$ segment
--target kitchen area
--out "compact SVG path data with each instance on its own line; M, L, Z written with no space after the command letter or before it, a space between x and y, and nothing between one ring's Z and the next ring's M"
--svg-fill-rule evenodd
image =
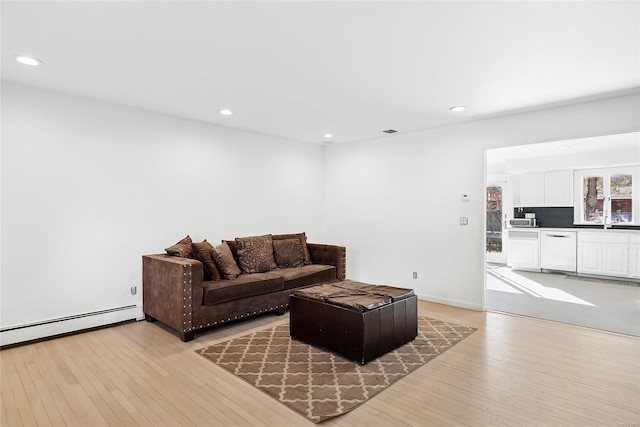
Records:
M488 309L544 318L631 334L640 335L640 133L631 133L490 150L487 151L487 186L486 305ZM603 318L602 328L584 318ZM612 326L618 316L620 325Z
M570 170L524 173L513 177L514 182L518 182L517 200L520 206L514 208L513 217L506 226L507 240L507 255L506 264L513 269L536 271L557 271L570 274L604 276L631 280L640 279L640 227L633 222L634 211L633 188L634 178L638 177L638 168L621 166L590 170L591 173L600 173L609 178L607 171L630 177L618 191L629 196L616 206L625 208L617 211L609 196L601 196L601 210L594 221L584 221L585 214L576 214L585 204L585 183L581 171ZM574 206L574 194L579 206Z

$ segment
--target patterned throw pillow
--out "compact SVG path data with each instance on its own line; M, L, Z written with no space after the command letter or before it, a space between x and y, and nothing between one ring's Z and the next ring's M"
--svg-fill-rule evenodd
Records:
M295 238L299 240L302 246L303 260L305 265L312 264L309 251L308 252L306 232L301 233L293 234L271 235L274 242L277 240L283 240Z
M278 267L274 258L272 240L271 234L262 236L255 236L240 238L236 238L238 261L243 272L248 273L259 273L269 271Z
M273 240L274 253L276 262L279 268L287 268L302 267L304 264L303 249L300 240L296 238L280 240Z
M222 277L217 267L211 254L211 249L212 251L213 247L206 239L202 242L198 243L192 243L192 247L193 253L194 258L202 262L204 267L205 279L216 281L221 280Z
M229 246L225 241L222 244L212 249L211 253L221 272L225 279L233 279L240 275L241 271L238 267L229 247Z
M192 240L188 234L184 239L181 240L177 243L165 249L166 253L171 256L174 256L188 258L193 258L192 247Z

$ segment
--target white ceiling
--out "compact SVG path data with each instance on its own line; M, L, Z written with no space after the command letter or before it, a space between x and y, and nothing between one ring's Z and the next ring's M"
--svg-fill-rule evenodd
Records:
M575 169L638 165L640 164L640 132L625 133L543 143L523 145L492 149L487 150L487 170L489 174L516 173L549 170Z
M292 2L85 1L57 2L2 1L2 79L176 116L301 141L320 143L325 133L332 132L336 143L388 136L380 131L387 129L409 132L484 118L627 93L635 93L640 86L640 10L638 1L498 2L473 1L377 2ZM18 64L13 57L20 54L38 57L45 65L35 68ZM455 105L469 106L463 113L451 113L448 108ZM220 108L229 107L236 113L228 117L217 114Z

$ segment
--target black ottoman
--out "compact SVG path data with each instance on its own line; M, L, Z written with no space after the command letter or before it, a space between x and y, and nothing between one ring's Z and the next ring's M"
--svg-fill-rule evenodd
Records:
M314 286L297 290L290 296L290 334L292 338L333 351L347 358L364 364L414 339L417 335L417 298L412 290L385 286L379 286L345 280L328 284Z

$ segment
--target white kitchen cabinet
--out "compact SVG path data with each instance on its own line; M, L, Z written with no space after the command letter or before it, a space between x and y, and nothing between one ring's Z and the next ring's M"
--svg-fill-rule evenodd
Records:
M566 171L559 171L545 172L544 176L545 182L545 206L556 207L573 207L573 173L570 169Z
M604 269L603 266L603 244L595 242L583 241L582 242L579 237L578 245L577 264L577 273L596 274L603 274Z
M545 206L545 182L544 173L528 173L520 175L520 206L532 207Z
M629 276L635 278L640 278L640 235L634 235L629 237Z
M508 235L507 265L513 269L540 271L540 255L539 232L536 230L509 230Z
M629 248L627 240L623 243L606 243L603 245L604 259L604 274L608 275L623 276L627 276L629 272L628 265L629 258L628 253Z
M528 173L520 175L520 206L533 207L573 207L573 173L570 169L565 171L556 171L536 173Z
M625 233L601 232L584 232L580 231L578 234L578 248L577 273L625 277L629 276L629 235Z

